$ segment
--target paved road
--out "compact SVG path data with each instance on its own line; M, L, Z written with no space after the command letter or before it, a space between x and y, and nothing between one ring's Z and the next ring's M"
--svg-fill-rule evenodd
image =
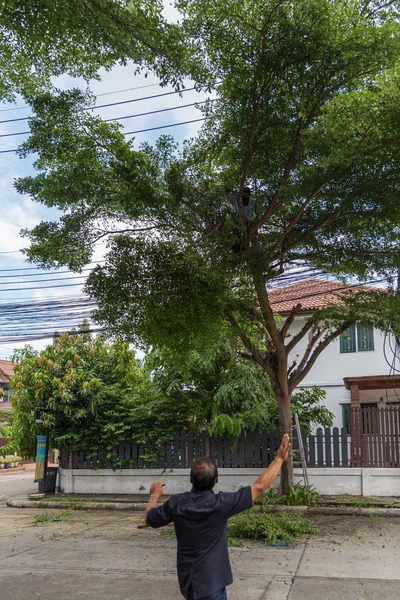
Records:
M41 511L33 509L19 510L0 505L0 600L67 600L71 598L90 600L178 600L180 596L176 580L175 565L176 540L153 530L137 530L136 525L141 516L133 513L90 512ZM316 524L323 529L324 535L301 540L293 547L281 549L268 548L261 543L249 543L245 548L231 548L231 556L235 582L229 589L229 600L336 600L343 597L352 600L400 600L400 570L398 566L400 543L400 519L342 518L319 517ZM30 492L31 475L7 475L9 481L0 481L0 493L20 488ZM49 515L45 524L37 524L37 514L43 522L45 514Z
M34 470L30 468L24 471L19 471L9 474L0 473L0 504L4 505L9 497L21 494L37 491L37 484L34 483Z

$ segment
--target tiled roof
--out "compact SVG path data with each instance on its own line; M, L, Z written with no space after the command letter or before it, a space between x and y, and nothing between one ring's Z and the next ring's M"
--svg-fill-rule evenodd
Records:
M0 360L0 378L8 382L10 381L14 373L14 367L12 362L7 360Z
M356 291L363 290L377 290L382 288L376 288L338 282L315 279L300 283L272 290L268 292L271 305L274 312L288 312L298 304L302 305L301 311L310 311L325 307L334 304L342 304L341 294L345 293L349 289Z

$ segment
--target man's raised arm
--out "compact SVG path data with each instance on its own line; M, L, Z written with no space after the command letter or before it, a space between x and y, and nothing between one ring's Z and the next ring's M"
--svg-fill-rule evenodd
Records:
M252 499L253 501L267 490L275 480L279 473L283 462L286 460L291 447L289 435L285 434L278 452L278 455L265 471L260 475L251 487L252 493Z

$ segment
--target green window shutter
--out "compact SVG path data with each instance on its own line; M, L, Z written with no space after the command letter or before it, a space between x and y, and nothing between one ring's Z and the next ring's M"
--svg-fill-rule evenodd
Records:
M356 352L356 330L355 326L351 326L350 328L343 333L340 337L340 353L345 353Z
M374 351L374 345L373 328L369 327L364 327L359 325L357 328L357 345L358 351Z
M348 434L352 433L351 432L351 405L350 403L348 404L343 404L341 405L342 409L342 423L344 428L346 428Z

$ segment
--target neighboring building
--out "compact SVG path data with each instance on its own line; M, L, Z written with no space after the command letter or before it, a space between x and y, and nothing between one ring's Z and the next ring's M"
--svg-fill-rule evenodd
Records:
M321 354L299 387L306 388L317 386L325 390L327 396L324 405L335 414L334 426L349 428L350 408L383 406L387 404L400 406L400 375L393 375L384 355L385 334L378 330L366 327L355 326L332 342ZM305 282L269 291L270 302L274 311L284 316L288 314L294 306L301 302L302 308L290 329L290 334L296 334L316 309L335 304L341 304L340 295L343 291L342 283L323 280L309 280ZM307 344L306 335L289 356L289 366L297 354L301 358ZM356 290L361 288L355 285L350 287ZM364 290L369 288L362 286Z
M0 410L3 409L10 408L11 406L10 400L12 392L10 385L11 379L14 373L13 362L6 360L0 360L0 390L2 390L4 394L0 399Z

